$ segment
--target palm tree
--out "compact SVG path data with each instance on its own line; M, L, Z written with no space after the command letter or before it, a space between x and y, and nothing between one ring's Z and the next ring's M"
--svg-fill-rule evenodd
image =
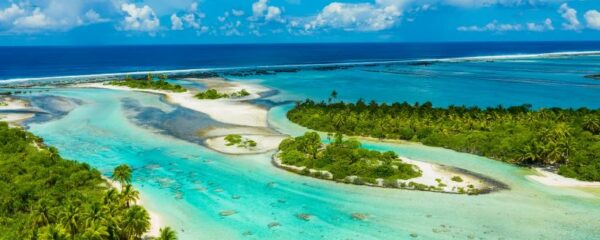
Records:
M65 229L65 228L58 224L54 224L49 226L48 226L41 229L40 234L40 240L66 240L70 239L70 236Z
M128 208L130 207L130 203L137 201L139 198L139 192L133 188L130 184L127 184L121 193L121 200L125 202L126 207Z
M140 206L134 205L126 211L123 217L121 224L124 234L128 239L139 239L143 234L149 230L150 226L150 218L146 210Z
M119 197L119 193L116 189L112 188L111 187L106 193L103 199L104 204L109 205L113 203L118 202Z
M107 210L105 206L98 202L94 202L89 208L84 215L85 221L85 226L88 227L95 225L104 221L106 217L107 213Z
M108 232L107 227L99 223L95 223L90 226L87 227L82 235L83 239L92 240L101 240L106 239L110 236Z
M80 213L79 208L72 203L67 203L67 204L61 212L61 215L59 219L62 224L63 224L70 234L74 236L78 231L80 219Z
M120 183L121 183L122 188L123 188L125 184L129 184L131 181L132 176L132 172L131 168L127 165L123 164L116 167L113 172L112 178Z
M585 131L586 130L592 133L593 134L600 134L600 121L597 117L587 116L586 116L583 121L583 126Z
M155 239L157 240L177 240L176 232L169 227L165 227L160 229L160 234L158 238Z
M50 212L50 208L47 203L47 202L42 200L36 205L32 211L31 215L32 219L31 220L34 225L34 227L41 227L46 225L50 223L51 222L51 218L52 216Z

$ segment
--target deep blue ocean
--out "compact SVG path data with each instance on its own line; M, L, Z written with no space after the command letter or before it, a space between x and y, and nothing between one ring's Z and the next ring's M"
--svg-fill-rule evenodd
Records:
M335 63L370 62L438 58L443 58L556 52L600 50L600 42L469 42L467 43L372 43L318 44L265 44L243 45L175 45L131 46L21 47L0 47L0 80L19 78L29 78L146 71L242 67Z

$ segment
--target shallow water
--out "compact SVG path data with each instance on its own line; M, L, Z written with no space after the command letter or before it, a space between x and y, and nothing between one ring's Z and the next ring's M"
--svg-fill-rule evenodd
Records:
M143 119L133 119L127 101L135 101L137 107L159 109L168 116L182 110L163 102L158 95L95 89L51 89L47 94L82 100L81 104L66 115L51 121L30 123L30 130L58 148L65 157L89 163L108 176L117 164L126 163L134 168L134 184L142 193L144 205L151 211L162 215L164 221L176 229L182 239L407 239L415 237L419 239L593 239L600 235L600 198L597 192L543 186L526 178L532 171L480 157L414 144L398 144L363 142L369 149L390 150L413 159L456 166L492 177L509 185L510 189L486 195L472 196L373 188L341 184L296 175L272 167L269 154L250 156L230 156L217 153L198 145L175 138L149 126L136 124ZM515 72L515 77L528 70L542 76L529 76L537 81L547 78L562 85L518 82L520 87L512 88L490 80L492 74L506 78L508 73L490 73L489 66L478 68L476 63L461 63L462 71L484 71L480 86L470 86L474 81L454 76L460 83L449 83L443 69L435 70L445 75L420 81L405 76L391 77L386 73L367 72L356 69L316 72L312 71L253 77L247 79L263 78L263 83L283 92L270 98L278 100L295 100L307 97L321 97L335 86L343 99L353 100L370 95L378 100L392 101L428 99L441 104L471 104L480 100L484 105L506 104L523 100L538 105L556 104L597 107L598 89L594 87L581 87L582 83L590 85L592 80L574 78L598 68L595 62L585 59L549 60L552 64L574 64L590 67L561 72L568 77L564 78L527 67ZM270 109L269 118L271 126L284 133L295 135L303 133L304 129L289 122L284 114L291 106L285 105ZM457 89L471 93L469 97L455 99ZM368 215L365 221L352 219L353 212ZM553 99L568 94L582 98L564 98L560 101ZM311 214L309 222L300 218L296 214ZM221 217L220 212L234 210L235 214ZM458 84L453 91L445 89L454 84ZM512 98L497 97L515 94ZM435 65L422 67L445 68ZM497 66L500 72L507 67ZM567 93L556 93L557 88ZM407 82L415 85L405 88Z
M277 100L296 100L305 98L327 100L332 90L338 91L338 100L354 102L362 97L366 102L372 100L389 102L406 101L412 103L430 101L436 106L459 105L484 106L532 104L535 108L544 107L587 107L596 108L600 107L600 81L583 77L587 75L600 73L600 56L578 56L576 57L546 58L537 58L513 60L442 62L430 65L416 66L405 64L397 64L357 67L327 71L302 71L291 73L280 73L273 75L265 75L241 77L233 77L240 80L260 79L262 84L279 90L283 93L271 98Z

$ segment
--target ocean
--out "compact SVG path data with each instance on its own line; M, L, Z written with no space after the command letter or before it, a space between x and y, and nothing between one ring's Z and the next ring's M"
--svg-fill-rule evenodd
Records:
M510 189L484 195L474 196L374 188L335 183L290 173L271 166L271 153L243 156L222 154L169 133L160 123L148 124L147 121L168 121L183 131L195 132L197 126L210 127L216 124L203 118L192 124L180 124L191 115L179 106L167 103L160 95L89 88L67 88L59 86L38 88L18 96L32 99L35 106L47 109L40 101L53 98L70 99L74 108L61 111L54 117L28 122L25 127L51 145L57 147L65 158L86 162L109 177L114 166L125 163L133 167L133 183L142 195L144 207L161 216L161 221L175 229L181 239L409 239L591 239L600 236L598 192L545 186L528 178L532 170L473 155L415 144L397 144L361 141L369 149L395 152L401 156L421 161L454 166L482 174L507 184ZM452 43L237 45L78 47L0 48L0 79L10 82L43 81L49 77L84 79L99 74L123 74L127 72L188 70L192 72L219 70L220 75L232 81L246 81L272 88L274 92L263 100L274 103L268 114L269 126L284 134L295 136L307 131L286 119L286 113L293 105L288 102L308 98L326 100L332 90L337 90L340 101L373 100L388 102L401 101L430 101L437 106L457 104L487 106L530 103L537 107L600 107L600 82L584 76L600 73L600 56L581 51L600 51L600 42L565 42L503 43ZM260 66L270 69L278 65L286 71L259 71ZM363 221L352 218L356 212L368 217ZM299 218L298 214L312 215L309 221ZM223 211L236 212L230 216L220 216ZM135 116L139 112L149 112L148 116ZM187 87L203 87L188 82Z
M374 62L407 60L506 55L600 50L600 42L458 42L456 43L379 43L305 44L203 45L163 45L141 46L98 46L0 47L0 80L20 78L34 78L82 75L133 72L198 69L208 70L218 68L228 68L293 65Z

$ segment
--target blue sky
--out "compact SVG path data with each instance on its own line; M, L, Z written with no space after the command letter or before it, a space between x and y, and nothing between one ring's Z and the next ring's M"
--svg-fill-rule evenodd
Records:
M0 45L81 45L235 43L312 42L391 42L444 41L529 41L572 40L600 40L600 1L596 0L357 0L324 1L320 0L107 0L4 0L0 5Z

